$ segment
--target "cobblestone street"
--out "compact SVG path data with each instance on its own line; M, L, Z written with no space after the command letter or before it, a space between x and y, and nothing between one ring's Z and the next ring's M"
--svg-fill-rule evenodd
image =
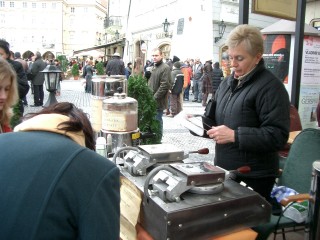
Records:
M185 153L207 147L209 150L209 154L207 155L190 154L190 160L212 161L214 154L214 143L212 140L194 136L184 127L177 122L175 118L165 117L165 114L163 118L164 124L164 134L162 139L162 143L168 143L172 144L181 149L185 151ZM62 81L61 86L61 95L56 97L58 102L66 101L74 103L77 107L81 108L90 115L91 110L90 107L90 103L91 95L84 92L84 87L81 79L79 80L66 80ZM193 95L190 96L190 101L184 103L183 108L187 113L196 114L202 114L204 110L204 107L202 107L201 103L196 103L192 102ZM31 112L37 111L41 109L40 107L30 107L30 105L33 105L33 96L30 89L27 98L29 106L25 108L25 114ZM44 105L47 100L49 93L44 89L45 94L44 101Z

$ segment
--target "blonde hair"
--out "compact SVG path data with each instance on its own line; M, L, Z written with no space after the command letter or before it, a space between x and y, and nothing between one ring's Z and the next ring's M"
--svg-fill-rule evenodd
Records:
M0 123L7 124L9 124L11 116L12 116L12 107L17 103L19 98L18 95L18 90L16 73L15 71L9 63L4 59L0 57L0 82L7 78L10 78L11 85L9 90L8 97L6 101L2 110L0 110Z
M236 47L242 43L244 43L246 51L252 56L256 56L258 53L263 54L264 50L263 40L262 35L259 29L256 27L245 24L244 25L240 25L233 29L228 36L226 43L230 49Z

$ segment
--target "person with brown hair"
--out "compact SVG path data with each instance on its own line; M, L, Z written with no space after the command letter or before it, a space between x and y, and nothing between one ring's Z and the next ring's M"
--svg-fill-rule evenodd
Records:
M134 62L133 66L132 75L133 76L143 75L143 65L141 57L137 57Z
M13 68L16 74L17 83L18 87L19 101L17 104L17 111L15 112L15 116L18 120L19 119L23 116L24 111L24 107L22 99L26 96L28 92L30 87L29 87L27 79L26 74L21 63L13 60L11 58L10 44L6 41L4 39L0 39L0 57L1 57L7 60Z
M18 95L16 75L15 71L13 69L9 63L4 59L0 57L0 133L10 132L11 131L10 124L10 119L12 115L12 108L18 101Z
M0 239L105 239L118 240L120 228L120 181L119 170L115 164L94 152L95 146L94 133L87 115L71 103L61 102L47 107L36 113L26 115L25 121L16 126L13 133L0 134L0 170L1 194L0 205L1 219L6 219L0 223Z
M210 62L206 62L204 66L203 71L202 89L202 106L206 106L209 94L212 94L212 83L211 83L213 76L213 70L212 66Z
M92 86L92 78L93 74L95 71L93 67L93 61L91 60L89 60L84 68L85 68L85 81L86 79L85 92L87 93L91 93L92 89L90 88L92 88L91 84Z

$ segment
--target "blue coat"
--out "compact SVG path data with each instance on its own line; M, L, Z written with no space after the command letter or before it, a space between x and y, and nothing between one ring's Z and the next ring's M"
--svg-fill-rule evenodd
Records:
M26 240L31 239L98 239L119 240L119 233L120 198L119 193L119 170L114 164L87 148L82 147L67 137L59 134L41 131L23 132L0 134L0 215L0 239L22 239Z

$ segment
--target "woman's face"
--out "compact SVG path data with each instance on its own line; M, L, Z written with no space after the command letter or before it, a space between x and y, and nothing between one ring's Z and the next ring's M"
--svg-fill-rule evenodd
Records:
M235 77L240 77L248 73L258 64L261 59L262 55L260 53L255 56L250 55L247 51L243 42L237 46L233 48L229 48L228 52L229 54L229 59L231 66L233 69L235 73Z
M8 76L0 81L0 111L2 111L7 100L11 86L11 80Z

